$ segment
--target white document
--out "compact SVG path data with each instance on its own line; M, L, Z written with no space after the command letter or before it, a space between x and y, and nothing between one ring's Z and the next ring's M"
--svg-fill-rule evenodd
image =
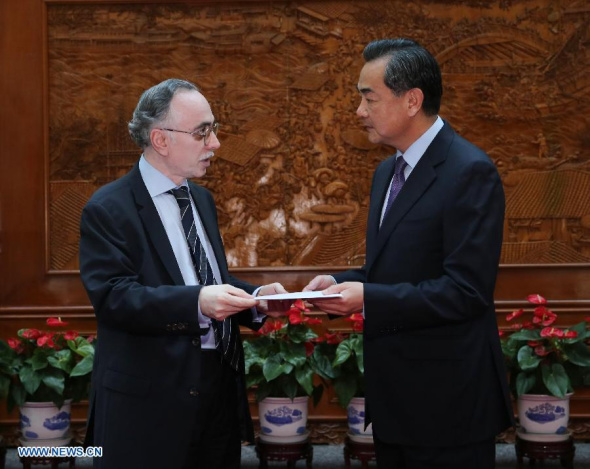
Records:
M309 291L305 292L296 292L283 294L265 295L256 297L257 300L285 300L308 299L320 299L339 298L343 296L340 293L325 295L320 291Z

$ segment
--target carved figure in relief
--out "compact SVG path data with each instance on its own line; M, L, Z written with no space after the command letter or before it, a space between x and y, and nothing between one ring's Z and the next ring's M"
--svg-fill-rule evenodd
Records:
M372 143L395 148L397 152L378 165L372 182L366 238L366 258L364 266L331 276L319 275L303 289L343 294L341 298L313 300L314 305L327 313L343 316L361 311L366 318L364 347L367 423L372 422L378 468L409 467L437 467L451 469L494 469L495 436L513 423L513 412L495 317L493 296L502 242L505 202L500 176L488 155L458 135L439 115L442 92L442 76L436 59L414 40L400 38L373 41L363 51L365 62L357 82L361 100L356 112Z
M193 83L171 78L151 88L142 94L129 125L130 135L144 153L129 173L97 191L84 208L81 221L80 258L81 277L95 311L101 346L96 351L91 391L86 444L103 447L103 457L94 459L94 468L122 469L132 467L147 469L202 467L240 469L241 441L253 441L254 437L245 388L244 359L239 330L240 324L258 330L268 315L277 317L287 312L290 302L257 301L255 295L287 292L278 282L257 288L230 275L217 223L217 211L210 192L187 179L204 177L220 144L216 134L218 127L208 102Z

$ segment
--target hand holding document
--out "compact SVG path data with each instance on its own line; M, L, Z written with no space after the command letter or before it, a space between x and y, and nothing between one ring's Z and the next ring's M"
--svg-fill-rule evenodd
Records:
M321 291L306 291L304 292L297 292L278 294L257 296L255 300L286 300L309 299L320 300L324 299L337 298L341 298L342 294L340 293L323 295Z

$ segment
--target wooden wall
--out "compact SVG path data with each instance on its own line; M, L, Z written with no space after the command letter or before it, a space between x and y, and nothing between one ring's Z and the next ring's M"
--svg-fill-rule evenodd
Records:
M216 196L227 254L236 274L256 284L279 280L289 289L300 289L313 275L363 263L365 227L371 172L390 150L369 144L353 115L359 100L355 89L363 46L373 38L411 36L432 50L440 62L445 86L441 114L463 135L487 151L500 169L508 198L505 238L496 295L499 324L504 327L504 314L524 305L528 293L541 293L549 299L563 326L590 315L590 37L588 31L590 9L585 1L519 0L420 0L410 3L401 0L331 1L187 1L183 2L7 0L0 3L0 312L0 337L6 338L22 327L41 327L48 316L61 315L82 332L94 332L96 323L77 272L78 219L82 207L94 189L124 173L140 155L126 136L126 123L142 90L170 76L190 79L200 85L222 125L221 147L204 183ZM343 412L329 398L313 412L315 439L334 440L342 435ZM588 437L586 422L590 422L590 393L580 389L573 401L574 424L578 437ZM16 418L0 408L0 429L12 432ZM82 403L73 410L80 424L84 421L85 407ZM327 328L345 327L336 321Z

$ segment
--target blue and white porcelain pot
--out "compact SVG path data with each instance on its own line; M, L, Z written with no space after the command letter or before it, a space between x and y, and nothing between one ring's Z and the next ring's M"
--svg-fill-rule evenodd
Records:
M349 430L349 437L354 441L363 441L367 440L372 441L372 424L369 425L365 431L365 397L356 397L351 399L350 403L348 404L347 411Z
M307 429L308 407L308 396L297 397L292 401L288 398L266 398L259 403L259 415L261 432L260 436L262 440L282 442L291 442L302 441L306 439L308 435Z
M548 395L523 394L518 399L518 411L519 423L518 434L523 438L534 441L557 441L569 439L568 425L570 410L570 398L572 394L567 394L564 399Z
M56 407L52 402L25 402L20 408L20 422L21 432L23 439L36 442L48 440L52 440L61 444L69 444L71 413L71 399L65 401L61 408Z

